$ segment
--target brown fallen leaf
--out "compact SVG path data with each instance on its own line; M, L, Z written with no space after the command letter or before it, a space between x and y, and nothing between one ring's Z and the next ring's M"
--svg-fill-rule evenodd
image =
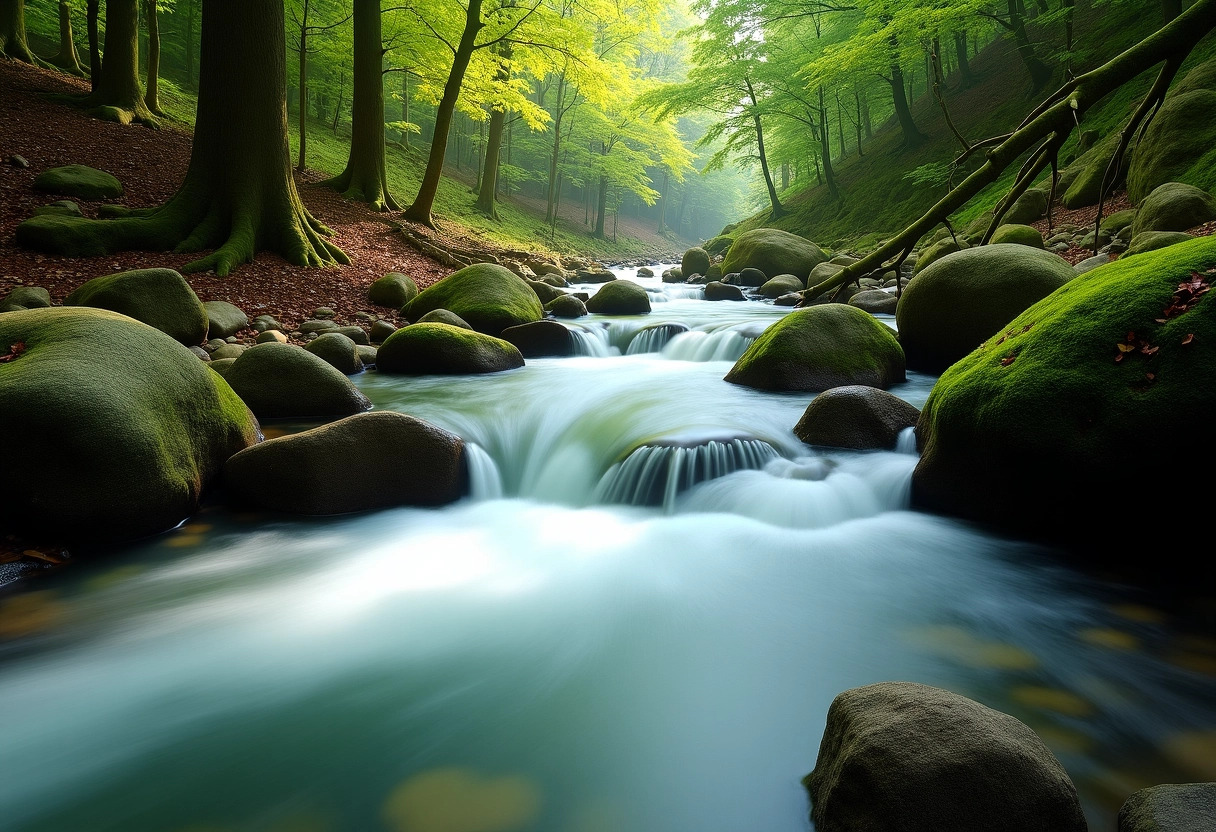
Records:
M1182 339L1181 344L1184 345L1188 345L1192 343L1194 339L1194 333L1189 333Z

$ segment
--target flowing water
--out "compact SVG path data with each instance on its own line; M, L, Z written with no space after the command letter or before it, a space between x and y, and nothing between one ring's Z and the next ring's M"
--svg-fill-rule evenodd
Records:
M176 531L75 565L0 600L0 823L3 830L243 831L574 832L797 832L810 828L801 777L813 768L828 705L845 688L893 678L944 686L1020 717L1041 733L1082 791L1092 829L1113 829L1113 812L1132 789L1159 782L1216 779L1216 650L1210 633L1188 632L1167 609L1128 587L1071 570L1045 549L907 508L916 443L907 435L893 453L828 452L804 447L791 432L811 395L762 393L722 382L732 360L783 310L761 302L705 303L698 289L643 280L655 301L649 317L575 321L581 356L531 361L522 369L493 376L415 379L364 373L355 380L377 407L411 413L458 433L468 441L472 496L440 510L398 509L316 520L231 512L216 502ZM920 407L935 379L914 374L893 392ZM333 477L358 477L335 460Z

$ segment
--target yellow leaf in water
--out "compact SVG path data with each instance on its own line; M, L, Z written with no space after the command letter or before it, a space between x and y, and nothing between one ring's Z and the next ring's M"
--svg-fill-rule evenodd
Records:
M1092 715L1094 708L1092 704L1079 696L1068 691L1038 686L1025 685L1012 688L1011 695L1013 700L1025 706L1052 711L1066 716L1085 717Z
M540 789L530 780L518 775L489 778L469 769L453 767L430 770L411 777L394 789L384 804L383 817L393 832L512 832L534 829L541 805Z
M65 606L57 600L54 591L43 590L14 596L0 602L0 638L16 638L45 630L55 625L65 613Z

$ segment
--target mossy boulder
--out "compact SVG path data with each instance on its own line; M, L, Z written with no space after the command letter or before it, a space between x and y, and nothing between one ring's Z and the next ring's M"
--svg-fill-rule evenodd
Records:
M431 311L420 317L415 323L421 324L426 323L439 323L457 327L468 330L473 331L473 327L459 316L447 309L440 308Z
M680 283L685 282L685 277L681 269L677 268L671 268L664 271L661 275L661 282L666 283ZM693 276L689 275L690 279Z
M899 299L894 293L878 289L859 291L847 300L848 304L854 306L872 314L895 314Z
M331 515L399 506L439 506L458 500L468 489L464 442L457 436L415 417L387 411L357 414L314 429L269 440L232 456L223 468L226 488L237 502L278 511L307 515Z
M900 432L915 425L920 414L917 408L885 390L863 385L849 385L829 389L816 395L794 428L795 435L808 445L867 450L890 449L895 448Z
M1048 203L1048 191L1038 188L1029 188L1017 199L1003 217L1003 223L1025 225L1040 219L1046 214Z
M83 213L76 202L68 200L59 200L34 209L33 216L39 216L50 215L74 217L82 217Z
M787 274L775 276L759 287L759 294L766 298L774 299L784 294L802 291L805 287L801 279L796 276Z
M129 271L95 278L83 284L65 298L64 306L83 306L106 309L126 315L158 329L186 346L200 345L207 337L209 326L207 310L181 274L172 269L155 268Z
M705 284L704 295L704 300L709 301L743 301L746 299L740 287L730 284L716 281Z
M556 298L545 305L544 309L557 318L572 319L588 315L588 311L583 302L572 295L564 294L560 297Z
M680 269L683 275L704 274L708 271L711 261L710 254L703 248L697 246L686 251L682 257Z
M924 406L917 430L923 453L912 480L915 505L1010 528L1020 534L1043 535L1109 547L1100 553L1105 560L1135 560L1151 551L1156 557L1175 552L1180 562L1188 557L1186 549L1159 546L1162 523L1180 523L1178 501L1204 492L1216 461L1216 445L1192 438L1216 411L1216 291L1200 295L1178 290L1195 272L1208 282L1216 265L1216 238L1204 237L1132 258L1122 258L1078 277L1017 316L941 376ZM1150 539L1151 548L1143 551L1130 544L1133 536Z
M48 308L52 306L52 301L48 290L42 287L28 286L17 286L3 299L7 302L29 309L42 308Z
M1067 208L1072 209L1095 205L1098 203L1101 189L1108 166L1119 145L1119 131L1112 131L1069 166L1070 182L1061 200ZM1109 184L1112 189L1122 186L1127 167L1125 154L1124 163L1119 165L1119 172L1114 183Z
M1156 250L1194 239L1193 235L1183 232L1166 232L1146 231L1133 236L1127 249L1123 254L1124 258L1150 251Z
M864 385L885 388L905 380L905 365L903 352L894 333L868 313L846 304L826 304L792 312L766 329L747 350L725 377L726 381L762 390L817 392L844 385Z
M419 292L416 282L409 276L399 272L390 272L373 282L368 291L368 301L375 305L400 309L417 297Z
M930 265L908 284L896 309L897 329L910 369L936 374L972 351L1023 311L1076 276L1072 266L1058 255L1023 245L997 244L973 248L951 254Z
M260 419L284 419L327 420L355 414L370 409L371 403L350 381L344 374L319 357L297 346L279 343L263 343L245 350L227 372L225 376L231 386Z
M98 222L78 217L52 214L33 217L20 223L14 231L14 240L23 247L44 253L70 257L92 257L108 254L110 249L104 237L98 230Z
M721 264L723 273L728 274L747 268L755 268L767 275L792 274L801 278L807 275L819 264L828 260L828 256L819 246L807 239L785 231L771 228L756 228L738 235Z
M1101 224L1101 231L1112 236L1116 235L1124 229L1130 227L1133 223L1137 213L1136 209L1132 208L1116 212L1108 215L1103 218Z
M719 235L707 241L702 247L711 257L723 255L729 250L735 239L735 235Z
M908 682L884 682L844 691L831 704L814 769L803 781L810 797L814 827L821 832L860 832L864 830L898 830L902 832L938 832L972 830L991 832L1085 832L1087 825L1075 787L1057 759L1033 730L1016 718L946 690Z
M441 323L421 323L405 327L392 334L380 347L377 358L377 371L384 373L418 375L462 375L492 373L522 367L524 359L518 348L503 339Z
M1193 70L1169 92L1136 145L1130 159L1127 180L1128 198L1136 205L1158 186L1172 180L1210 187L1216 182L1211 170L1216 163L1216 91L1213 87L1213 76L1216 60L1210 60Z
M358 352L357 344L345 334L333 332L322 334L304 346L305 350L320 358L348 377L363 371L363 364Z
M530 280L524 279L528 285L535 293L542 306L550 302L565 293L558 288L546 282Z
M96 200L116 198L122 195L123 189L119 180L107 172L83 165L70 165L46 170L38 175L33 182L33 189L42 192L75 197L86 200Z
M1123 804L1118 815L1118 832L1210 832L1216 819L1216 782L1164 784L1141 789L1133 793Z
M425 314L437 309L446 309L458 316L479 332L497 336L504 328L542 319L543 315L542 305L533 289L521 278L498 264L478 263L461 269L420 293L403 311L409 321L416 322Z
M571 356L574 352L574 341L568 328L553 320L543 320L508 328L502 332L501 338L516 346L525 358L554 357Z
M1216 218L1216 199L1206 192L1193 186L1177 182L1169 182L1156 187L1140 204L1132 226L1132 236L1148 231L1171 232L1182 232Z
M187 348L159 330L112 311L88 308L60 307L0 315L0 352L8 353L17 342L26 345L19 357L0 364L0 435L6 437L2 465L8 489L0 505L0 528L45 538L95 541L134 538L170 529L197 509L200 495L229 456L260 439L257 422L234 392Z
M208 338L227 338L248 327L249 323L248 319L244 312L234 305L225 301L208 301L203 303L208 321Z
M1028 225L1012 224L1000 225L991 239L990 244L998 244L1005 243L1022 245L1040 249L1044 249L1044 241L1041 233L1036 229Z
M378 344L382 342L398 328L395 325L388 321L381 320L373 322L370 328L369 339L370 342Z
M590 313L613 315L636 315L647 314L651 311L650 298L643 287L630 281L622 280L615 280L602 286L585 304Z

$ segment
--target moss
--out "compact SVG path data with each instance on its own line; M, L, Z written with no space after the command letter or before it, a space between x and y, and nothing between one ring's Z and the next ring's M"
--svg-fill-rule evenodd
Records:
M229 455L258 440L257 423L235 393L187 348L160 331L114 312L99 309L59 307L0 315L0 349L21 341L27 346L22 356L0 365L0 434L6 437L3 459L6 480L15 484L0 503L0 528L92 541L136 537L171 528L196 509L200 494Z
M1194 69L1171 90L1136 145L1130 161L1127 179L1127 194L1133 204L1137 204L1159 185L1171 181L1184 182L1207 190L1216 185L1216 176L1210 171L1216 156L1216 60L1210 60Z
M543 310L536 294L523 279L498 264L480 263L463 268L422 292L403 310L410 321L416 321L430 311L442 308L451 311L480 332L496 335L507 327L538 320L543 317Z
M717 256L725 254L733 243L735 238L734 235L724 234L715 237L706 242L702 248L711 256Z
M1045 247L1042 235L1038 230L1030 226L1017 224L1005 224L998 228L991 239L992 244L1008 243L1022 245L1041 249Z
M688 276L698 274L703 275L707 273L711 260L709 253L704 248L694 247L684 253L681 260L681 274Z
M905 380L905 365L903 352L892 330L858 308L835 302L792 312L767 328L736 363L724 379L729 382L764 390L785 391L819 391L839 386L861 384L884 389Z
M906 354L909 368L927 373L937 373L964 356L1028 307L1065 284L1076 275L1073 268L1063 259L1052 253L1022 245L996 244L964 250L940 259L922 271L908 284L896 309L899 338Z
M950 237L946 237L932 244L920 253L914 267L914 274L917 274L928 266L945 256L962 250L960 244Z
M622 280L613 280L603 285L585 304L587 310L592 313L614 315L633 315L648 314L651 310L649 298L644 288L633 282Z
M346 416L369 409L372 404L343 374L320 358L294 345L264 342L245 350L227 372L225 377L230 385L260 419L294 418L319 420Z
M46 170L38 175L33 182L33 188L38 191L93 200L116 198L122 195L123 189L118 179L106 172L82 165L70 165Z
M106 228L100 223L84 218L64 215L47 214L33 217L20 223L15 230L14 238L19 245L39 252L70 257L92 257L106 254L111 251Z
M431 311L420 317L415 323L439 323L446 324L468 330L472 330L474 328L457 315L446 309L440 308Z
M721 264L723 273L727 274L750 267L758 269L768 276L791 274L804 279L816 265L828 260L827 254L818 246L809 240L791 233L771 228L757 228L738 235Z
M1164 315L1181 280L1216 267L1216 238L1206 237L1109 264L1085 273L1023 312L941 376L924 407L917 431L924 450L913 481L917 505L1011 527L1023 533L1066 535L1118 542L1104 557L1139 556L1142 552L1126 546L1133 536L1169 540L1176 522L1189 523L1184 506L1206 491L1216 448L1202 436L1216 407L1216 293L1209 292L1184 314ZM1130 333L1157 348L1150 356L1134 350L1115 362ZM1154 552L1172 549L1156 542Z
M399 309L403 307L415 298L420 293L415 281L405 274L398 272L390 272L374 282L368 290L368 300L374 304Z
M1216 199L1199 188L1183 183L1169 182L1158 186L1142 201L1132 224L1132 234L1136 235L1148 231L1171 232L1182 232L1216 218Z
M331 332L320 335L305 346L305 350L321 358L340 372L349 376L363 371L363 364L354 341L345 335L337 332Z
M588 310L580 299L564 293L562 296L551 301L544 307L546 311L559 318L578 318L588 314Z
M226 338L232 336L248 327L248 319L244 312L234 305L225 301L206 301L203 305L208 322L208 338Z
M396 330L381 346L377 355L377 370L384 373L418 375L449 374L463 375L498 372L524 366L523 356L513 344L499 338L441 323L419 323Z
M1124 259L1138 254L1163 248L1194 239L1193 235L1183 232L1167 232L1147 231L1133 236L1128 248L1123 255Z
M759 294L766 298L775 298L781 295L800 291L806 288L798 277L791 275L778 275L765 282L759 289Z
M48 290L42 287L18 286L13 289L5 299L9 302L29 309L50 307L52 303Z
M95 278L83 284L64 299L64 306L84 306L107 309L126 315L154 327L187 346L199 345L208 335L208 317L203 305L183 277L173 269L142 269Z
M1071 182L1061 199L1064 204L1069 210L1098 204L1101 187L1110 161L1118 147L1119 141L1119 131L1113 131L1089 150L1070 166ZM1122 174L1126 172L1126 163L1119 166L1120 174L1111 187L1118 187L1122 182Z

